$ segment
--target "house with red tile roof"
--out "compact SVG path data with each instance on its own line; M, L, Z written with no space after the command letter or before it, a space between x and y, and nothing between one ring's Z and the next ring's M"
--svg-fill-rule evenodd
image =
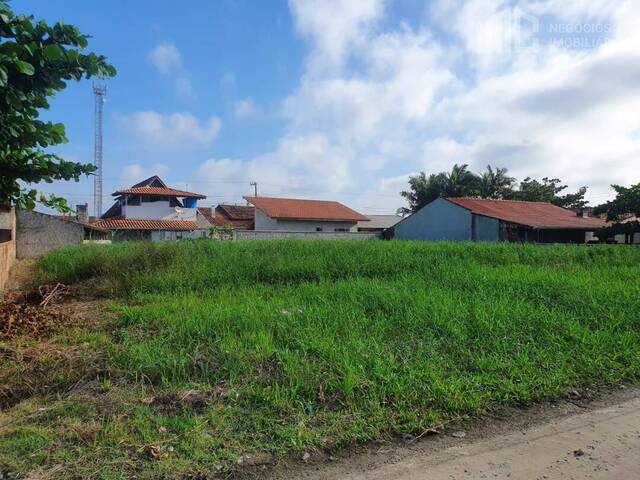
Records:
M208 222L210 226L227 227L242 230L252 230L254 226L255 207L248 205L238 205L220 204L215 207L199 207L198 210Z
M207 197L200 194L168 187L158 176L153 176L130 187L114 192L115 202L94 224L99 227L114 232L113 241L130 240L171 240L185 238L195 238L208 235L208 221L198 212L197 201Z
M393 236L397 239L439 241L504 241L550 243L585 243L590 233L606 226L607 222L600 218L586 216L550 203L470 198L438 198L395 225L393 229Z
M344 232L355 231L356 223L370 221L367 217L338 202L330 201L282 198L246 196L245 199L255 207L254 223L255 230L268 231L309 232Z

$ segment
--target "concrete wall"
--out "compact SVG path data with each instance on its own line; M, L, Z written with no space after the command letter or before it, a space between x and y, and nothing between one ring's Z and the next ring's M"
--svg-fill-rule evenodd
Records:
M473 226L472 230L473 234L473 240L481 242L495 242L500 240L500 221L496 219L487 217L480 215L473 215L472 222Z
M46 214L17 210L16 215L16 253L18 259L35 258L52 249L66 245L77 244L82 244L84 239L84 228L81 224L60 220Z
M614 238L616 242L620 244L624 244L625 242L625 235L616 235ZM640 244L640 233L635 233L633 238L632 240L632 244Z
M382 232L377 232L366 233L352 232L297 232L277 231L239 230L233 230L234 240L276 240L291 239L314 240L378 240L382 239Z
M438 198L410 216L403 220L394 227L394 237L402 240L451 241L467 241L472 240L472 216L471 212L444 199Z
M356 222L341 222L319 221L280 220L271 218L262 211L256 208L255 213L255 230L272 231L301 232L317 232L317 228L322 228L322 232L334 232L338 229L347 229L355 232Z
M15 239L16 231L15 214L13 209L9 207L0 207L0 228L3 232L3 241L0 241L0 293L4 290L8 280L10 271L16 259L16 244Z
M189 239L206 238L208 235L208 229L199 229L201 230L187 231L151 231L151 240L153 241L172 240Z

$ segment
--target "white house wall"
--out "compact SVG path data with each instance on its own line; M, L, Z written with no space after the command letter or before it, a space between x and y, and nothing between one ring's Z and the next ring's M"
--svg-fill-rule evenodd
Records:
M143 202L139 205L122 205L122 214L124 218L133 219L152 219L156 220L165 219L174 219L179 218L185 220L191 220L195 221L197 209L193 208L180 208L181 212L178 217L175 207L170 206L169 201L159 201L157 202Z
M356 222L345 222L315 221L281 220L272 218L256 207L255 214L255 230L260 231L277 231L300 232L316 232L319 227L324 232L334 232L338 229L347 229L350 231L355 231Z

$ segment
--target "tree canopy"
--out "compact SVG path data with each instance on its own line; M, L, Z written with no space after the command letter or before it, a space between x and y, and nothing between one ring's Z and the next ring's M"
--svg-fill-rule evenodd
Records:
M505 197L514 200L545 202L554 204L564 208L583 209L588 203L584 198L587 191L587 187L582 187L576 192L571 194L559 195L568 187L562 184L561 179L545 177L540 181L528 177L521 181L518 190L513 190Z
M450 172L433 173L428 175L424 172L409 177L409 189L400 193L408 201L409 207L398 210L404 214L414 212L439 197L472 197L481 198L549 202L562 207L576 209L584 208L588 203L584 198L588 188L582 186L576 193L560 195L568 187L562 184L561 179L545 177L540 181L527 177L516 186L516 179L510 176L507 168L487 166L484 172L477 174L470 171L467 164L455 164Z
M93 53L81 53L88 45L88 36L81 33L78 28L59 22L52 26L43 21L35 21L33 16L15 15L6 1L0 1L0 204L12 204L24 209L33 209L38 199L46 205L62 210L70 210L65 199L53 195L46 197L34 188L20 186L41 182L51 183L56 180L79 180L82 175L88 175L96 170L93 165L67 161L55 154L47 152L45 148L68 142L63 123L45 122L39 119L39 111L49 109L49 99L66 88L68 81L94 77L102 78L115 76L116 69L109 64L104 56Z
M633 243L634 235L640 234L640 222L632 217L640 218L640 183L629 187L625 187L618 185L611 185L616 193L616 198L599 206L594 209L594 213L599 214L606 214L607 220L613 223L609 226L595 233L601 240L613 238L617 235L624 235L625 243Z
M598 214L606 214L609 221L614 221L619 220L627 216L632 216L640 217L640 183L629 187L625 187L618 185L611 186L616 193L615 199L599 206L594 209L594 212Z

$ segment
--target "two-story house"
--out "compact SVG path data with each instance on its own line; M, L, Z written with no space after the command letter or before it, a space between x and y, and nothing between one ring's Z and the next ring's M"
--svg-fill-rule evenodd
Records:
M198 211L197 201L207 197L200 194L176 189L169 187L157 176L153 176L128 188L116 191L112 195L116 197L115 202L94 225L113 231L113 241L134 240L171 240L206 236L208 232L208 223Z

